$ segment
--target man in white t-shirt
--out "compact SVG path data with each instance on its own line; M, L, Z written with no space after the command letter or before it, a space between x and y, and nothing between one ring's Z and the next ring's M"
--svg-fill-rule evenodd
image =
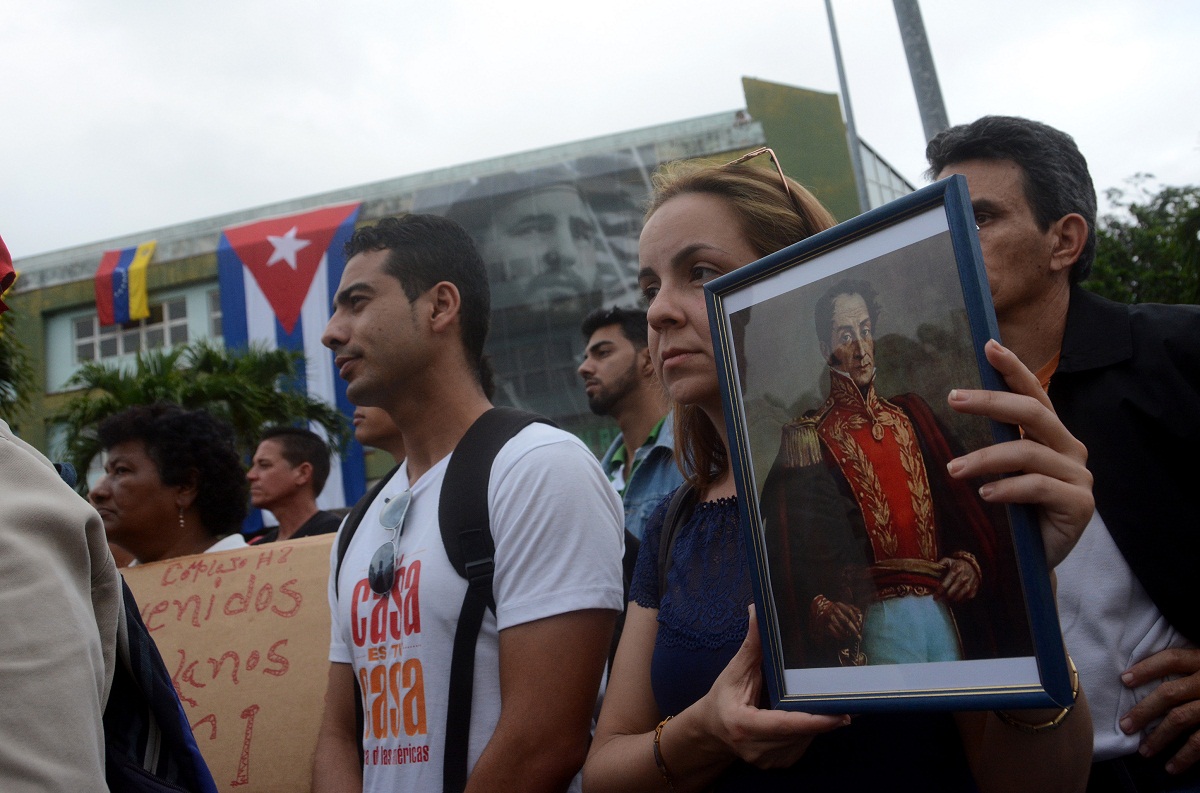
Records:
M333 351L352 403L385 408L402 435L406 460L366 512L330 587L332 626L329 680L313 775L314 791L441 791L452 645L467 583L450 564L437 522L442 483L453 449L474 421L491 407L478 377L489 320L489 299L485 267L468 235L457 224L436 216L411 215L357 230L347 247L348 260L323 340ZM467 762L467 790L561 791L570 788L586 755L591 715L614 624L622 603L622 514L620 502L587 448L571 435L540 423L524 428L500 450L492 465L487 500L495 547L494 612L486 611L476 647ZM387 541L394 540L394 572L380 594L379 573L368 569ZM364 715L361 749L355 722L356 680ZM397 504L410 502L402 521Z

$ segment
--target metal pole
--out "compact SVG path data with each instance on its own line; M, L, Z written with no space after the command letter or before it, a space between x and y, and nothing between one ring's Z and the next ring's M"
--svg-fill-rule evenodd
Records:
M846 118L847 134L856 186L860 213L870 209L865 178L863 171L860 146L853 115L847 81L845 75L832 7L831 0L824 0L830 28L834 54L837 69L844 112Z
M918 0L893 0L894 5L925 136L927 142L949 126L948 118L919 7Z

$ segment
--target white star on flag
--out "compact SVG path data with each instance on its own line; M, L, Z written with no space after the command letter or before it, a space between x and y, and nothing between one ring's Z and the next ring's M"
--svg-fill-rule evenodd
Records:
M299 228L295 226L282 236L266 235L274 250L266 265L270 266L280 261L284 261L294 270L298 269L296 257L297 252L312 244L310 240L295 238Z

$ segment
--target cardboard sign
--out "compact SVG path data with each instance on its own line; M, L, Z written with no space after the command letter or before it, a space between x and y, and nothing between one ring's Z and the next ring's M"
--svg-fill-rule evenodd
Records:
M309 791L313 758L327 680L330 621L327 596L330 549L334 534L311 538L178 558L122 570L176 687L199 746L220 791Z

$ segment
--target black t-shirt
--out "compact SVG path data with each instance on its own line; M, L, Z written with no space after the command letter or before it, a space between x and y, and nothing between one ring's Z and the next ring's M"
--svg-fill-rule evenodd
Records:
M296 539L332 533L336 532L342 520L341 516L327 511L319 510L300 527L290 539ZM255 545L274 542L278 540L279 527L275 526L252 539L249 544Z

